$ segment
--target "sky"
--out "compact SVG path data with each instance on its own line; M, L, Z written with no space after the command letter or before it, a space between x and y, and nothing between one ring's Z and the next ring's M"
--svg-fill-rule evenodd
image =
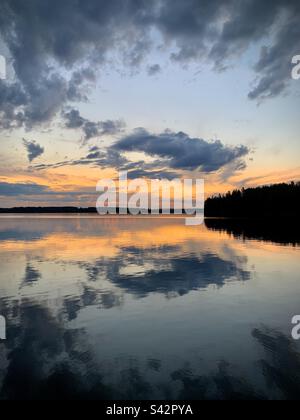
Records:
M299 149L299 132L300 80L292 80L292 58L300 53L300 4L298 0L135 0L25 0L0 0L0 53L6 60L6 79L0 79L0 207L60 205L93 206L96 200L95 191L98 180L117 177L119 171L128 171L130 179L141 177L146 179L205 178L206 196L238 188L300 180Z

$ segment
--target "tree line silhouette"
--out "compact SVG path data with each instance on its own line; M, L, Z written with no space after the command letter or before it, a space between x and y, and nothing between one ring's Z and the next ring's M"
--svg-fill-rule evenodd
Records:
M236 190L223 195L218 195L207 199L205 203L205 217L227 217L250 218L258 218L295 217L300 215L300 182L291 182L259 187Z
M279 216L296 218L300 213L300 182L291 182L253 188L243 188L240 190L235 190L226 194L214 196L207 199L205 203L205 217L253 218L275 218ZM14 208L0 208L0 213L74 213L97 213L96 207L81 208L83 207L16 207ZM119 209L115 212L119 215ZM172 208L171 214L175 213Z

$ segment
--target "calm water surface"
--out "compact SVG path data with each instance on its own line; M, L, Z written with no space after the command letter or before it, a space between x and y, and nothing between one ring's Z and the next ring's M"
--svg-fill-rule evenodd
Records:
M252 238L247 239L217 226L186 227L181 218L117 218L45 216L39 217L1 216L0 221L0 314L7 320L7 341L0 341L0 398L56 398L177 399L300 398L300 342L291 338L291 318L300 312L300 248L295 241L270 241Z

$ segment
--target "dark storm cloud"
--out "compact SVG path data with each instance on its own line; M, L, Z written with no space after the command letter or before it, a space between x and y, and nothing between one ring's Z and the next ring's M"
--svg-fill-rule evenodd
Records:
M21 109L16 106L11 110L1 106L2 117L7 120L6 126L13 127L19 120L17 113L21 111L24 123L28 127L50 121L61 109L64 104L85 99L86 85L93 81L95 76L92 71L87 69L95 68L105 62L108 53L114 50L125 51L129 65L135 65L141 61L147 36L142 24L143 16L147 11L149 2L130 0L125 2L117 0L89 0L82 2L75 0L68 0L64 2L57 0L47 1L29 0L25 2L18 0L2 0L0 6L0 34L9 51L18 84L18 90L11 91L11 85L7 87L13 103L20 102Z
M256 65L257 82L249 94L249 98L258 100L275 96L285 91L290 79L291 57L300 51L299 23L300 15L300 4L298 0L155 0L151 1L121 0L87 0L80 2L76 0L61 1L19 0L0 0L0 35L7 47L15 74L15 83L0 80L0 103L1 127L7 129L24 125L28 128L51 121L65 105L87 99L87 87L96 80L98 70L116 55L131 71L138 68L155 43L153 29L159 32L166 47L170 47L172 60L185 64L190 61L211 61L216 69L224 69L257 42L267 45ZM93 132L93 126L88 129Z
M262 47L260 58L255 67L255 70L259 76L259 82L248 95L250 99L265 99L275 97L286 90L289 83L291 71L291 58L299 53L300 49L300 27L299 23L300 19L300 1L293 16L292 14L289 19L289 24L281 28L276 37L276 42L272 45L268 47Z
M210 142L199 138L192 138L183 132L175 133L169 130L159 134L152 134L141 128L133 131L133 133L122 138L111 146L102 150L97 146L90 147L86 155L78 159L68 160L50 164L43 164L32 166L36 170L42 170L67 166L73 166L84 165L92 167L113 168L117 171L127 171L130 179L142 178L157 179L172 179L180 177L183 171L188 170L192 171L196 170L207 173L223 170L225 179L237 171L245 170L246 166L245 159L250 152L248 148L242 145L233 147L224 145L220 140ZM137 160L130 160L125 152L142 152L153 159ZM73 127L80 127L81 119L77 113L72 116Z
M261 56L254 69L257 73L257 81L248 96L251 99L260 100L276 96L285 91L291 79L291 58L300 51L300 30L299 26L300 14L300 4L298 0L248 0L244 1L234 0L201 0L188 0L184 2L180 0L165 0L156 20L156 24L168 40L174 41L178 50L171 56L173 60L183 63L193 60L202 60L206 58L211 59L216 70L224 70L250 48L255 42L261 42L269 47L262 47Z
M178 173L170 171L166 168L161 168L162 162L156 161L152 163L147 163L143 161L134 162L130 161L119 152L111 148L102 151L97 147L92 147L86 156L76 160L72 160L64 161L52 164L43 164L33 166L34 170L44 170L52 168L59 168L67 166L80 166L84 165L92 167L113 168L117 171L128 171L128 179L144 178L153 179L167 179L171 180L178 177Z
M84 135L84 138L86 141L90 139L95 137L108 136L112 136L118 134L124 130L125 125L124 121L120 120L111 120L95 122L89 120L84 118L80 115L79 111L75 109L71 109L70 111L65 112L64 111L62 115L65 121L66 128L75 129L81 129Z
M23 143L26 149L28 154L28 158L29 162L31 162L35 159L40 156L44 153L44 148L42 147L34 141L30 141L23 139Z
M26 202L26 206L28 203L28 196L30 196L30 202L39 202L42 200L47 200L48 203L60 201L65 203L78 201L80 198L89 199L96 194L94 188L78 191L57 191L53 190L47 186L42 185L34 183L14 183L0 182L0 197L18 197L18 200Z
M171 170L170 169L167 162L158 159L151 162L147 162L142 160L138 161L128 161L123 167L119 168L119 170L128 172L127 176L130 179L144 178L153 179L165 179L172 180L179 177L180 175L179 173Z
M39 171L54 168L59 168L67 166L86 166L105 169L106 168L112 168L118 171L128 171L128 179L142 178L146 177L152 179L162 178L171 179L178 177L178 173L167 171L169 170L160 168L162 164L157 162L151 163L147 163L143 161L130 161L122 154L115 150L109 148L101 152L97 147L93 147L87 155L79 159L69 160L59 162L51 164L45 164L35 165L31 168Z
M158 135L148 133L145 129L138 129L132 134L123 138L114 145L115 150L126 152L143 152L153 157L158 157L165 159L165 163L169 168L179 170L194 170L198 169L204 172L212 172L218 170L228 164L244 157L250 152L248 148L244 146L231 147L225 146L219 140L211 142L196 138L192 138L183 132L176 133L168 131Z
M160 65L158 64L154 64L156 65L149 66L147 70L149 76L153 76L159 74L162 70Z
M19 183L11 184L13 183L0 182L0 196L8 196L29 195L38 195L42 194L49 193L49 191L48 187L40 185L33 183Z
M72 166L85 165L94 167L111 168L125 168L129 163L126 157L122 156L118 151L111 148L106 149L102 151L96 146L90 148L88 154L84 156L79 159L69 160L59 162L51 164L45 164L35 165L33 168L36 170L43 170L51 168L58 168L66 166Z
M133 179L131 180L144 178L158 180L172 180L178 178L178 173L169 171L167 170L161 170L154 168L152 169L154 170L144 170L141 166L141 168L130 170L128 173L128 179ZM125 167L123 170L126 169Z
M80 116L80 114L78 110L73 109L68 112L64 113L63 116L66 122L66 127L71 129L80 128L84 126L86 120Z

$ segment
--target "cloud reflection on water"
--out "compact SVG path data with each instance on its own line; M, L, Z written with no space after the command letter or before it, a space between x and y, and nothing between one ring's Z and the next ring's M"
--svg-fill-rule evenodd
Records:
M249 284L263 274L250 262L258 254L284 255L282 248L260 242L246 244L222 232L210 231L203 227L192 229L185 227L180 220L123 220L71 219L65 220L41 219L9 220L4 222L0 220L0 258L2 271L0 283L0 312L8 321L8 340L0 344L0 397L9 399L56 398L83 399L128 398L145 399L149 398L238 399L296 398L299 387L299 352L297 347L283 332L260 326L253 328L240 312L240 324L236 324L236 335L218 337L216 325L224 317L224 329L235 318L235 305L245 298L253 308L253 314L262 310L254 292L246 297L237 294L240 286ZM229 344L234 360L235 346L246 345L242 340L248 340L266 352L260 359L251 348L255 362L251 362L256 377L248 376L229 359L226 348ZM213 348L218 348L224 339L224 359L211 360ZM286 248L284 252L295 265L298 260L295 249ZM148 341L154 343L154 351L147 347ZM206 320L210 329L202 330ZM180 335L182 330L187 334L185 339ZM160 325L155 327L154 315ZM247 332L239 326L247 325ZM291 376L286 368L294 372Z

